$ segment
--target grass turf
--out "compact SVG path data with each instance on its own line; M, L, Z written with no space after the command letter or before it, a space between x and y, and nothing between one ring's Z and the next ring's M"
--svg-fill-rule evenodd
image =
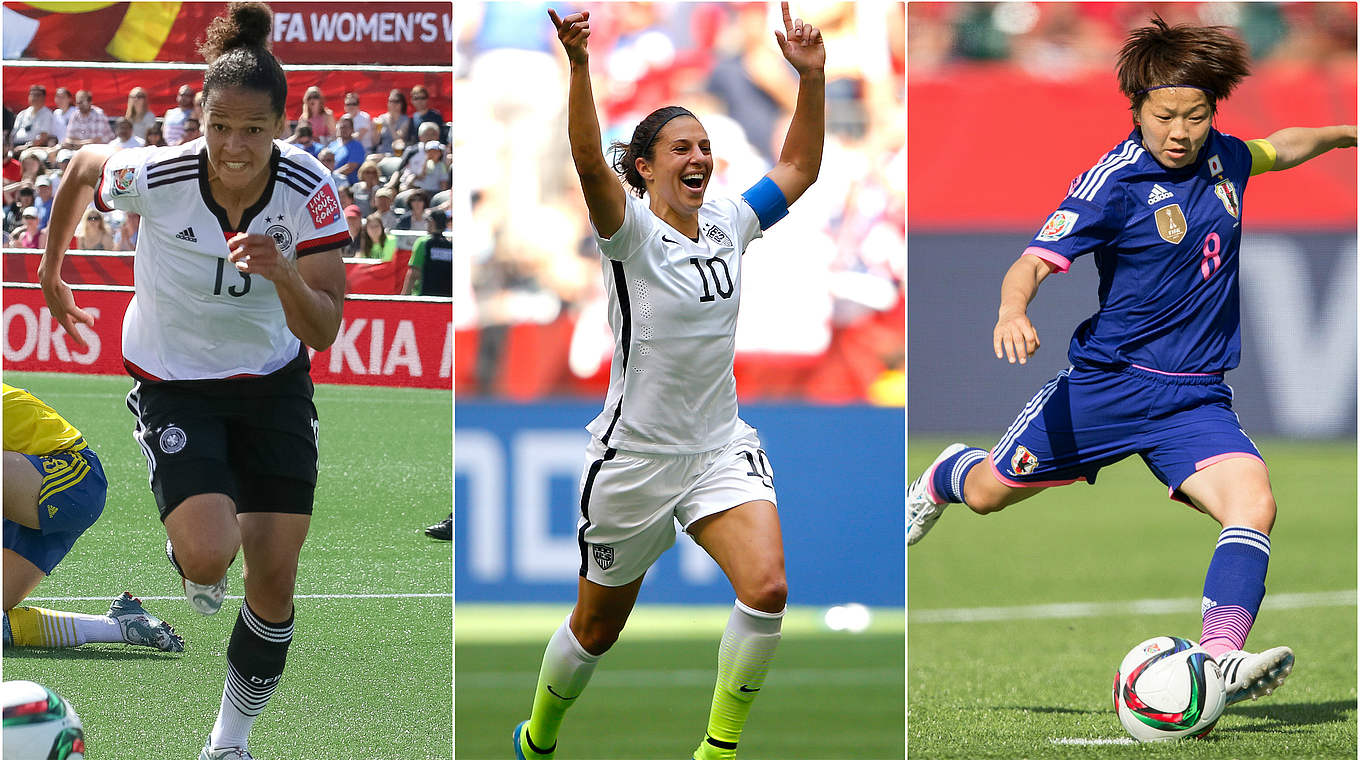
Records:
M950 509L928 537L908 551L908 751L910 758L1283 758L1356 758L1356 449L1353 443L1261 441L1278 505L1265 605L1247 643L1250 650L1285 644L1296 651L1297 667L1280 692L1260 700L1231 706L1206 740L1150 745L1096 744L1126 737L1113 712L1109 691L1114 669L1126 651L1141 640L1164 633L1197 638L1200 625L1198 602L1204 574L1219 528L1212 520L1165 498L1165 490L1136 458L1103 470L1095 486L1079 484L1057 489L983 519L958 506ZM1097 603L1091 615L1041 618L1020 613L1007 620L963 622L938 610L1072 603ZM919 474L948 440L910 440L908 473ZM1119 603L1145 599L1180 599L1171 612L1139 612ZM1291 594L1305 595L1296 607L1272 607L1272 595L1283 602Z
M821 627L819 610L790 608L773 666L741 739L741 759L878 760L903 757L904 666L902 610L874 610L874 623L863 633L832 632ZM558 760L687 760L703 735L715 677L718 642L729 608L639 605L620 640L599 665L587 690L566 716L556 755ZM501 760L511 756L511 729L528 715L545 644L571 607L458 604L456 612L456 743L458 760Z
M297 589L296 613L295 636L281 684L251 733L251 750L260 760L322 758L451 758L452 545L424 537L422 528L445 517L451 509L452 398L447 391L317 386L316 401L321 422L321 470L309 538L302 551ZM229 572L229 599L217 616L200 617L183 599L179 581L163 555L165 537L147 482L146 462L131 435L134 420L122 401L132 384L128 378L8 372L4 381L31 390L79 428L99 454L111 484L104 514L33 594L31 605L100 615L123 589L142 597L149 611L170 621L186 640L186 653L175 655L121 645L88 645L73 649L4 649L3 678L36 680L69 698L84 723L91 758L196 758L216 715L226 669L225 650L241 601L240 561Z

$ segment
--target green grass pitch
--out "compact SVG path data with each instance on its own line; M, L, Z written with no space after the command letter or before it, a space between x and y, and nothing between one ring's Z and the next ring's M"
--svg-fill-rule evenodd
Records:
M882 760L904 758L904 691L903 614L901 609L873 609L873 622L864 633L829 632L820 624L822 610L790 607L775 661L744 732L739 755L742 760ZM639 604L619 642L600 662L588 688L567 714L556 754L557 760L688 760L704 732L716 673L716 647L731 608ZM460 760L503 760L512 756L511 732L515 724L528 717L543 651L549 637L570 610L570 606L458 605L456 609L456 757Z
M1270 469L1278 509L1264 606L1247 642L1248 650L1288 644L1298 657L1294 673L1275 695L1229 707L1207 739L1151 745L1110 744L1126 737L1115 716L1110 693L1113 673L1123 655L1140 640L1167 633L1196 639L1200 630L1199 596L1219 525L1167 497L1165 489L1135 457L1102 471L1095 485L1076 484L1052 490L986 518L953 506L923 541L908 551L908 753L910 758L1081 758L1345 758L1356 758L1356 535L1356 446L1351 442L1263 441L1258 442ZM948 440L911 439L908 473L918 475ZM1151 599L1173 601L1139 606L1129 603ZM1045 606L1089 602L1085 608Z
M251 752L262 760L451 758L452 545L426 538L421 528L446 516L451 508L452 397L448 391L317 386L316 401L321 422L321 472L309 537L302 551L294 638L281 684L251 733ZM240 605L241 561L229 571L228 601L216 616L200 617L183 599L179 580L164 557L165 537L147 481L146 461L132 437L133 418L123 402L132 382L128 378L8 372L4 381L30 390L78 426L100 455L110 482L105 513L34 593L32 605L101 615L124 589L142 598L149 611L170 621L186 640L186 653L175 655L122 645L88 645L73 649L4 649L3 674L6 680L30 679L46 684L70 699L84 723L91 759L195 758L213 724L226 671L225 648Z

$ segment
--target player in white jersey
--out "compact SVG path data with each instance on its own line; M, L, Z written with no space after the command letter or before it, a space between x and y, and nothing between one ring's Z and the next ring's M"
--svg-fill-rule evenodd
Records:
M797 103L777 165L741 197L704 199L714 165L707 133L691 112L676 105L656 110L638 125L629 144L616 143L613 167L604 157L588 67L589 11L551 18L569 60L568 131L572 153L599 248L616 343L604 411L587 427L592 437L582 478L578 534L581 556L576 608L549 639L530 716L513 730L515 758L553 758L564 712L583 691L600 657L616 641L635 602L646 570L674 542L676 521L715 559L733 586L737 598L718 652L718 676L705 736L693 753L695 760L732 759L755 695L761 690L780 635L787 590L771 469L756 435L738 416L733 366L743 251L815 182L820 166L824 133L824 48L819 30L792 19L784 3L784 32L774 32L781 51L800 76Z
M75 157L55 201L49 242L40 267L40 280L51 313L77 344L84 344L76 325L94 323L59 277L65 244L92 194L99 209L135 212L143 218L136 254L136 292L123 323L124 364L136 382L127 403L138 419L135 435L147 458L151 485L168 535L167 554L182 577L189 601L204 615L218 611L225 595L227 569L241 550L245 556L244 600L226 650L227 672L218 715L199 760L248 759L247 734L278 685L293 632L294 594L299 553L309 527L317 470L317 423L306 347L324 351L335 340L341 319L346 274L339 253L350 239L330 174L308 153L271 138L282 131L287 78L269 49L272 14L263 3L235 3L209 26L201 51L208 63L203 86L204 135L181 146L112 151L87 145Z

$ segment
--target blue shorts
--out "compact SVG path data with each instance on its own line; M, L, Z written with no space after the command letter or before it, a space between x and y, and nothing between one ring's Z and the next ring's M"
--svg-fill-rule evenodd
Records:
M48 455L24 455L44 476L38 500L39 530L32 529L7 519L3 520L3 547L16 552L48 574L70 550L77 538L97 520L104 507L108 482L98 456L88 447L79 451L58 452Z
M1231 405L1232 391L1220 375L1172 375L1131 367L1116 371L1072 367L1061 372L1035 395L991 452L990 463L997 478L1008 485L1029 487L1065 485L1080 479L1093 483L1100 468L1137 453L1158 479L1168 486L1170 498L1190 503L1177 489L1190 475L1221 460L1244 456L1262 459L1258 450L1243 430Z

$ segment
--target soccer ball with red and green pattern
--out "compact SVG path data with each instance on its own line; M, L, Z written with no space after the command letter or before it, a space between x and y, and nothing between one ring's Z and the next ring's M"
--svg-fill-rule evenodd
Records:
M1227 705L1224 681L1218 665L1208 652L1192 641L1174 636L1158 636L1140 643L1125 656L1115 675L1113 693L1115 708L1123 728L1136 740L1144 742L1204 736L1212 729Z

